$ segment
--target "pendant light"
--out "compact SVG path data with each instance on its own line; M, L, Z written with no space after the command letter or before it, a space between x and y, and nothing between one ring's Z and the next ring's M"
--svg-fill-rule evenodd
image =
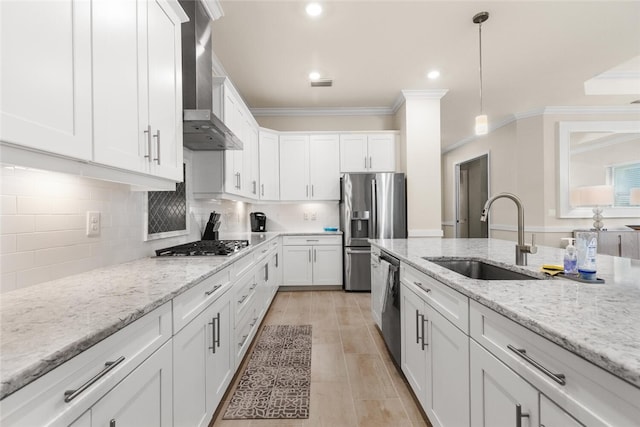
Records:
M483 113L482 84L482 37L481 33L482 23L488 20L489 16L487 11L476 13L472 19L473 23L478 24L479 32L479 66L480 110L480 114L475 119L475 135L484 135L488 133L488 122L487 115Z

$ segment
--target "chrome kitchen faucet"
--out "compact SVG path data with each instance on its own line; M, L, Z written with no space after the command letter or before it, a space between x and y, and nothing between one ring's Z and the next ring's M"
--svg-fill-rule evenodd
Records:
M484 206L480 220L486 222L490 206L491 206L494 201L500 198L507 198L513 200L517 207L518 219L518 241L516 247L516 265L522 266L527 265L527 253L535 254L537 252L537 248L535 245L535 234L532 234L532 240L531 245L524 244L524 209L522 203L518 197L510 193L501 193L488 199Z

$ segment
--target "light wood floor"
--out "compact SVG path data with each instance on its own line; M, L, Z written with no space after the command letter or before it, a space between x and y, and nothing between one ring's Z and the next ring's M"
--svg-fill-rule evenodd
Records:
M212 427L250 427L257 426L274 427L329 426L334 427L431 426L418 407L406 383L391 360L381 335L375 325L370 313L370 293L347 293L340 291L304 291L300 292L278 292L263 324L312 324L312 357L310 418L303 420L223 420L222 418L233 389L225 395L225 400L214 422Z

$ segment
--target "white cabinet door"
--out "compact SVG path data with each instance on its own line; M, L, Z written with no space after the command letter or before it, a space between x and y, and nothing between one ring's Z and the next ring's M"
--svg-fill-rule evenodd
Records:
M309 138L309 177L310 191L309 198L315 200L339 200L340 196L340 175L339 152L340 143L338 134L329 134L327 135L311 135Z
M424 341L427 347L427 375L426 380L427 388L426 399L424 409L433 426L452 427L458 427L469 426L469 353L469 337L429 305L427 303L426 308L424 335Z
M309 137L305 135L281 135L280 138L280 200L308 200L310 192L308 177L309 177L308 166L309 160L308 143Z
M279 161L279 139L277 134L270 132L260 131L259 151L260 187L260 200L279 200L279 174L280 170Z
M372 134L368 136L368 170L374 172L395 172L395 134Z
M0 141L20 145L85 160L92 160L91 37L91 3L79 0L62 0L58 1L0 1L0 37L2 41L2 62L0 108Z
M94 143L94 160L99 163L179 181L183 180L182 165L181 84L180 20L167 7L156 0L145 1L115 0L96 0L92 3L93 67Z
M230 301L227 293L212 304L173 337L174 365L174 425L187 426L207 426L231 379L233 372L233 355L231 349L231 335L232 331Z
M245 147L244 160L244 168L247 185L245 186L246 191L246 196L256 200L260 198L259 165L259 133L257 125L252 118L246 121L246 142L249 147Z
M475 427L512 427L517 424L526 427L538 427L538 392L501 362L473 340L470 340L471 425Z
M172 346L170 340L154 353L128 376L92 407L92 427L145 426L169 427L173 425L172 406Z
M402 335L401 340L401 367L411 387L423 408L425 407L427 388L426 380L427 376L427 365L426 346L422 340L424 323L423 320L425 313L425 304L421 298L408 287L402 284L401 291L401 331Z
M147 8L146 2L125 0L94 0L92 4L93 68L93 96L95 160L99 163L141 172L146 171L151 160L151 137L147 115L148 91L146 79L142 71L147 69L145 38L140 36L147 28L146 14Z
M284 265L283 278L283 285L313 285L313 279L312 246L283 246L283 261Z
M342 283L342 246L313 246L313 285L337 285Z
M366 172L368 169L367 136L366 134L345 134L340 136L340 172Z
M146 71L148 76L148 122L151 127L152 151L151 173L156 176L183 181L182 114L181 47L181 23L166 4L166 1L156 0L146 0L142 2L147 4L147 36L146 41L148 66Z
M576 420L574 418L544 395L540 393L540 427L584 427L584 425Z

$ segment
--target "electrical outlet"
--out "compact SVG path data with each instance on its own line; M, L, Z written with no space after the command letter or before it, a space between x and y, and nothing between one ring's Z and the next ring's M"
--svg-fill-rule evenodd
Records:
M317 213L316 212L312 212L311 215L311 219L312 221L316 221L317 217Z
M303 219L304 221L308 221L309 220L309 216L308 212L304 212L303 215Z
M95 236L99 236L101 227L100 212L96 211L86 211L86 235L90 237Z

